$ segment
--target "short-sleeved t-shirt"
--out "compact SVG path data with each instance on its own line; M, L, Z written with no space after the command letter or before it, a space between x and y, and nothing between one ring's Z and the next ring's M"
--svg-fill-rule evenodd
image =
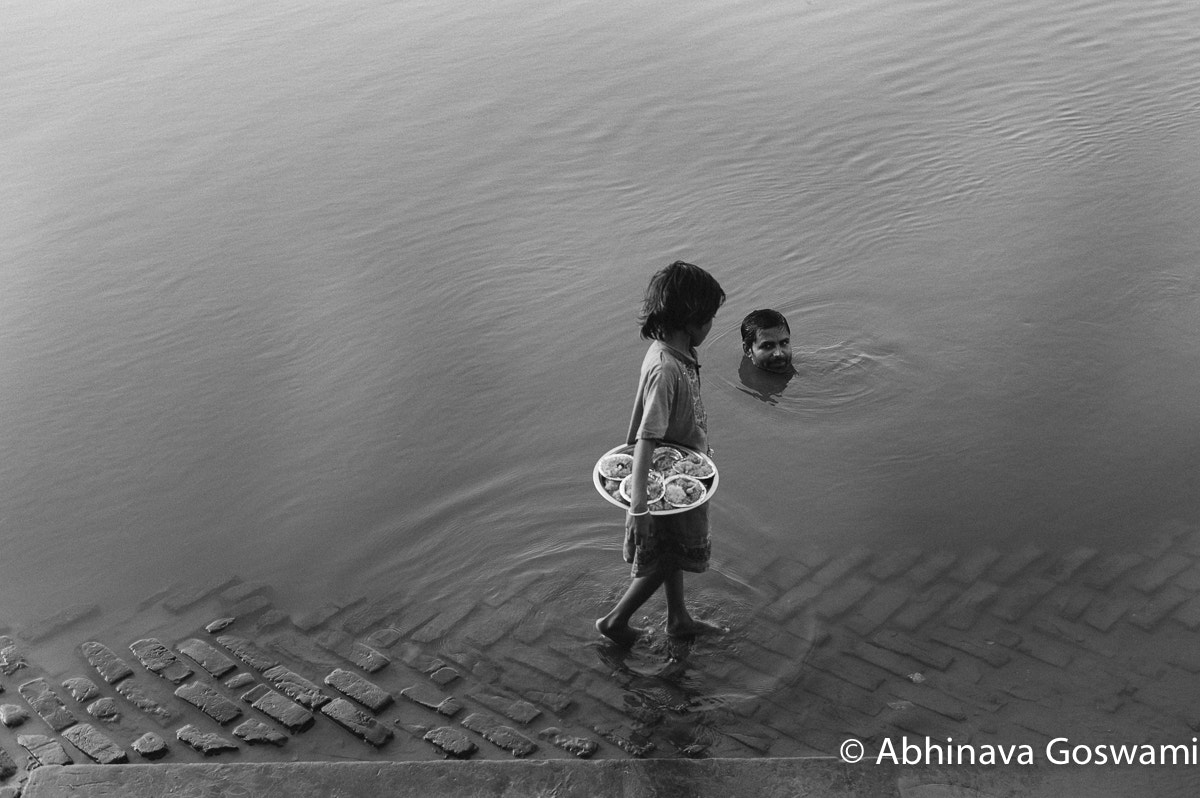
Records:
M702 452L707 452L707 420L700 394L699 366L694 349L689 352L680 351L660 341L653 341L650 346L643 361L626 443L634 444L640 437L681 444Z

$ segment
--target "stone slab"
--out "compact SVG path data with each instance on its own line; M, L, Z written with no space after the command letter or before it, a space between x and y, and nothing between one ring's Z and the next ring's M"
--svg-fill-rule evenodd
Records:
M144 691L134 679L126 679L115 685L116 691L141 711L162 723L168 723L174 719L175 715L174 711L161 703Z
M466 759L478 750L474 742L464 733L457 729L449 727L439 727L426 731L422 738L437 748L447 757L457 759Z
M208 643L198 639L193 638L180 643L178 647L179 651L194 661L207 672L215 678L220 678L237 667L235 662Z
M312 712L264 685L258 685L242 695L241 699L294 733L305 731L313 725L315 719Z
M321 707L321 712L345 729L376 748L381 747L393 737L393 732L374 718L356 707L346 699L336 698Z
M39 765L63 765L72 764L73 760L62 745L56 740L48 736L37 734L24 734L17 737L18 744L26 751L33 762Z
M287 735L260 721L251 718L244 721L233 729L233 735L252 745L258 745L267 744L281 747L288 739Z
M462 707L455 698L444 694L432 687L427 685L417 684L401 690L401 695L410 700L448 717L452 717L460 711Z
M599 745L594 740L569 734L558 728L551 726L538 731L539 738L547 741L559 748L583 759L590 758L599 749Z
M56 732L60 732L76 723L76 717L70 712L52 689L45 679L38 678L24 683L18 688L19 692L37 714Z
M513 729L482 713L471 713L461 721L462 726L481 735L487 740L497 746L509 752L515 757L526 757L537 750L536 744Z
M86 660L94 667L105 682L110 684L114 684L133 674L132 668L108 647L96 641L87 641L79 647Z
M376 714L393 702L393 698L387 691L353 672L341 668L337 668L325 677L324 683L366 707Z
M147 638L133 642L129 648L148 671L176 684L181 683L192 675L193 670L160 641L153 638Z
M234 635L223 635L217 637L217 642L229 650L239 659L251 668L259 672L264 672L278 665L278 659L272 656L247 639Z
M263 672L263 676L271 682L278 691L305 707L309 709L318 709L331 699L322 691L320 687L299 674L281 665L278 665Z
M224 725L233 721L241 715L241 709L233 702L226 698L212 687L197 681L193 681L183 685L175 690L175 695L196 707L214 720L220 725Z
M460 798L464 796L551 796L558 798L648 798L652 796L687 796L691 798L738 798L807 795L831 798L962 798L985 795L1054 798L1103 795L1107 798L1141 798L1152 795L1187 795L1196 784L1188 768L1158 768L1141 766L1063 767L1041 764L1021 767L971 766L930 767L878 764L871 759L849 766L836 759L790 758L719 759L700 760L666 759L637 760L497 760L493 761L232 763L214 762L36 768L31 774L22 798L60 798L83 795L120 795L124 798L160 798L165 795L287 795L291 798L326 798L331 795L386 796L390 798Z
M131 748L145 759L153 761L164 757L169 751L166 741L159 735L153 732L146 732L139 737L131 744Z
M176 735L179 740L205 756L211 756L230 751L238 750L237 744L219 735L205 732L191 724L179 728Z
M0 636L0 673L10 676L22 669L27 667L27 662L19 647L11 637L5 636Z
M128 758L126 752L105 735L89 724L81 723L64 730L61 735L96 763L104 765L109 765L127 762Z
M100 692L95 683L85 677L72 677L62 681L62 686L77 702L84 703L91 701L100 696Z

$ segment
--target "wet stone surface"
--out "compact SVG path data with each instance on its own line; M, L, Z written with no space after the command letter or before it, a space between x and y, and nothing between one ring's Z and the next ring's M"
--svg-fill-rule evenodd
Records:
M211 687L198 682L191 682L176 689L175 695L191 704L199 709L220 725L224 725L232 721L241 715L241 708Z
M56 740L48 736L39 734L23 734L18 736L17 741L20 746L26 750L32 760L39 765L63 765L70 764L74 761L62 745Z
M168 648L157 639L147 638L135 642L130 645L130 649L147 670L171 682L178 684L190 677L193 671Z
M90 759L99 764L114 764L127 762L128 758L126 752L103 733L89 724L81 723L67 729L63 732L63 736Z
M0 639L11 673L0 720L25 725L0 728L0 750L29 750L31 764L76 752L65 733L87 717L89 727L141 761L190 762L239 747L229 761L287 761L332 759L561 758L834 756L845 735L857 736L870 749L885 738L928 734L968 742L1044 742L1056 734L1084 738L1093 729L1157 743L1191 738L1200 726L1200 703L1192 688L1200 667L1193 634L1200 625L1200 528L1186 528L1136 553L993 546L974 551L741 553L727 568L745 581L722 580L720 568L693 593L697 613L731 628L726 634L684 642L666 637L662 607L652 603L637 621L647 632L629 652L596 637L590 622L624 590L626 575L599 576L583 569L515 582L500 592L475 597L459 589L435 599L390 595L332 603L315 613L291 614L258 601L251 616L232 617L231 608L270 594L258 585L231 592L229 579L192 592L175 588L144 604L146 625L111 640L74 623L47 639L80 656L47 670L37 647L15 634ZM191 674L180 686L141 670L142 657L116 656L133 642L169 641ZM84 710L105 698L121 719L103 724ZM573 593L595 597L577 607L554 599ZM186 593L194 596L175 613L165 603ZM230 719L211 708L232 705L241 713ZM356 659L356 645L377 653L380 658ZM557 615L537 611L554 603Z

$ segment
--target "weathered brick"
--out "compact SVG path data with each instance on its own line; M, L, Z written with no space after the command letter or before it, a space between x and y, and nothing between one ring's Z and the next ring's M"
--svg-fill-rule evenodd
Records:
M923 556L924 552L918 548L912 547L890 550L876 558L869 567L867 572L872 577L880 581L885 581L909 570Z
M982 607L996 595L999 590L997 586L989 582L978 580L968 586L966 590L956 597L942 613L942 618L946 625L962 630L969 629L974 623Z
M973 549L961 557L952 569L947 574L948 578L966 584L974 583L982 577L985 572L1001 558L1002 554L990 545L986 545L982 547Z
M443 609L438 615L411 634L410 639L418 643L430 643L442 637L469 615L473 607L467 602L460 603Z
M272 607L272 603L270 599L263 595L254 595L228 607L229 611L239 618L246 619L251 618L267 611Z
M870 592L874 584L871 580L861 576L850 576L827 589L820 597L813 608L818 616L829 620L837 618L849 610Z
M511 753L515 757L526 757L537 750L536 744L513 729L482 713L471 713L462 720L461 724L466 728L479 734L495 745Z
M114 723L120 720L121 714L114 698L108 697L102 697L89 704L86 708L87 712L94 717L107 723Z
M353 672L337 668L325 677L324 683L356 701L371 710L377 713L392 703L393 697L385 690Z
M885 678L877 668L866 665L859 660L844 656L840 657L824 656L812 659L809 664L818 669L870 692L879 688L885 682Z
M130 649L138 660L150 671L171 682L178 684L192 675L193 671L169 649L161 642L153 638L146 638L135 642L130 645Z
M472 694L472 698L488 708L518 723L524 725L529 723L541 714L541 710L527 701L509 696L503 696L481 691Z
M1106 632L1124 615L1128 608L1127 603L1122 600L1111 599L1105 596L1097 596L1092 602L1082 618L1086 623L1101 631Z
M22 669L27 667L26 659L13 639L7 636L0 636L0 673L10 676Z
M173 720L175 716L171 709L161 704L143 691L134 679L127 679L115 684L115 690L141 711L149 715L162 723L167 723Z
M1174 585L1169 585L1152 597L1144 601L1136 603L1130 608L1128 615L1129 621L1143 629L1151 631L1165 618L1184 603L1192 594Z
M403 639L403 633L399 630L391 626L387 626L374 631L365 638L364 642L369 646L377 650L382 649L388 649Z
M90 664L95 668L103 680L112 685L133 674L132 668L104 644L93 641L83 643L80 647L81 651Z
M1200 627L1200 596L1196 596L1181 605L1174 613L1174 617L1190 629L1194 631Z
M356 642L351 643L347 653L349 661L368 673L377 673L390 663L390 658L377 650L361 642Z
M415 703L433 710L448 717L452 717L460 711L462 707L457 700L440 692L431 686L418 684L401 690L401 695Z
M906 655L937 669L944 670L953 662L954 657L948 650L937 645L932 645L916 639L909 635L886 631L876 634L870 640L876 645L899 654Z
M85 677L72 677L62 681L62 686L77 702L86 703L100 696L100 692L95 683Z
M50 687L45 679L39 678L26 682L18 687L18 691L36 713L56 732L60 732L76 723L76 718L66 707Z
M179 740L205 756L212 756L225 752L238 750L237 744L228 739L216 734L204 732L194 725L188 724L177 730L176 735Z
M905 579L912 584L921 587L927 586L944 573L957 560L957 555L947 550L941 550L929 555L925 555L915 563L913 567L909 569L905 575Z
M92 603L83 603L69 606L48 617L32 623L22 631L22 637L29 642L39 642L50 637L79 622L99 614L100 610L99 605Z
M321 707L321 712L339 725L369 744L377 748L381 747L393 737L393 731L343 698L336 698Z
M216 634L226 629L236 621L235 617L226 616L212 621L205 626L205 631L211 634Z
M894 585L885 585L875 589L873 593L854 610L846 621L846 625L853 631L864 636L871 633L904 607L912 593Z
M1044 555L1044 550L1036 546L1029 544L1016 551L1004 555L993 567L989 573L991 581L1001 585L1024 571Z
M1068 620L1074 621L1079 619L1083 613L1098 594L1092 589L1077 585L1066 585L1060 587L1048 594L1044 601L1044 606Z
M61 735L92 760L99 764L113 764L124 763L128 761L126 752L105 735L89 724L79 723L63 731Z
M423 739L438 748L445 756L455 759L466 759L478 750L474 742L465 734L459 730L448 727L439 727L425 731Z
M1100 590L1106 590L1125 574L1135 567L1141 564L1145 559L1141 554L1133 553L1105 555L1091 564L1084 579L1085 585Z
M60 743L51 737L39 734L24 734L17 737L18 744L27 751L31 760L38 765L63 765L72 764L73 760Z
M193 660L215 678L219 678L236 668L236 664L229 658L208 643L198 639L193 638L180 643L178 647L179 651Z
M868 717L877 715L883 707L882 702L878 701L867 691L855 684L819 671L807 669L799 685L808 693L829 702L830 706L849 709ZM870 679L869 682L873 683L874 679Z
M236 582L235 578L230 577L205 585L178 591L169 598L163 601L163 606L173 613L178 614L208 598L224 588Z
M541 672L560 682L567 682L573 679L579 672L577 667L570 661L554 655L548 650L522 646L516 646L506 653L509 658Z
M915 684L902 680L897 680L889 683L888 690L894 695L955 721L964 721L967 716L962 703L937 690Z
M218 636L217 641L248 666L256 671L264 672L278 665L278 660L265 652L250 641L238 636L230 635Z
M276 721L293 733L303 732L313 726L314 716L310 711L286 697L264 685L258 685L240 696L241 700Z
M532 604L522 599L516 599L497 608L491 608L483 604L477 609L476 616L460 633L474 644L486 648L511 635L512 630L532 611Z
M288 737L272 727L253 718L248 718L232 730L233 735L251 745L266 744L281 746L287 741Z
M936 629L930 632L930 639L978 658L994 667L1002 667L1010 661L1011 657L1004 648L992 643L949 631Z
M1040 619L1034 623L1034 628L1046 634L1053 639L1065 640L1085 647L1106 657L1114 657L1118 651L1117 643L1109 637L1085 626L1071 622L1065 619L1052 617Z
M1016 621L1023 617L1039 601L1055 587L1055 583L1050 580L1038 577L1028 577L1004 589L990 608L990 612L1003 619L1010 621Z
M14 728L20 726L29 719L29 715L25 708L21 706L13 704L4 704L0 706L0 723L7 728Z
M1052 580L1060 584L1069 580L1085 565L1098 555L1098 551L1094 548L1083 546L1074 549L1062 557L1047 571L1046 576Z
M879 667L897 676L906 677L923 667L914 660L909 658L881 648L864 641L859 641L848 650L850 654L866 662Z
M153 732L146 732L139 737L131 744L131 748L145 759L150 760L156 760L162 758L169 752L167 744L161 736Z
M460 678L460 674L454 669L450 667L444 666L436 669L430 676L431 680L441 688Z
M784 593L769 607L768 612L775 618L787 618L801 608L810 604L822 591L822 586L814 582L806 581L796 585Z
M176 696L196 707L221 725L225 725L241 715L241 708L211 687L196 681L182 685L174 691Z
M914 630L928 621L940 612L944 606L960 592L958 587L947 584L937 584L914 597L892 618L890 623L908 631Z
M857 546L832 560L813 572L807 580L821 586L826 587L842 580L846 575L859 568L871 559L871 551L865 547Z
M599 748L598 744L593 740L569 734L558 728L552 726L538 731L538 736L559 748L575 755L580 758L590 758Z
M329 696L323 693L319 686L300 675L280 664L264 672L263 676L271 682L278 691L305 707L311 709L317 709L330 700Z
M1057 642L1040 635L1026 634L1017 648L1018 650L1055 667L1063 668L1070 664L1073 658L1073 651Z
M1151 593L1161 589L1165 585L1174 577L1193 565L1194 559L1180 554L1167 554L1152 562L1131 576L1131 584L1137 589L1144 593Z

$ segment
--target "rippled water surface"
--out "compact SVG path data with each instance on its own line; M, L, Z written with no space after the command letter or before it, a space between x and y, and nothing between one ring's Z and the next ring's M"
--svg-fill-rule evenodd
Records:
M592 491L590 465L623 436L643 348L633 319L649 273L679 257L710 268L729 295L702 355L705 398L723 480L713 510L717 570L737 552L823 545L943 545L960 551L994 540L1128 545L1166 519L1196 519L1200 402L1200 9L1191 1L757 3L416 3L63 3L6 2L0 34L0 409L0 600L13 621L79 597L119 606L163 585L229 572L272 582L297 606L403 583L430 596L578 566L620 585L619 515ZM763 305L782 309L791 321L798 373L785 385L761 386L740 367L739 318Z

